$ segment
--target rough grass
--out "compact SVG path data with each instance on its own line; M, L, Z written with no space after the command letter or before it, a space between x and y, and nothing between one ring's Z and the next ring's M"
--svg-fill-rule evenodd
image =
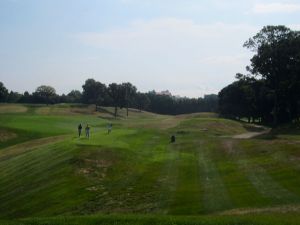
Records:
M28 108L26 106L18 104L12 104L0 103L0 114L11 113L9 114L14 113L22 113L27 112Z
M78 105L60 104L58 105L51 105L39 107L35 109L35 113L37 114L44 115L69 115L88 114L95 114L95 106L91 105L89 106L77 104Z
M0 143L6 142L11 139L13 139L17 137L17 134L8 130L4 129L0 129Z
M248 132L249 128L238 122L219 118L214 114L198 114L174 116L164 116L131 110L128 119L124 109L119 111L121 117L113 119L113 108L106 108L99 112L86 113L85 110L91 110L93 106L88 107L67 105L37 107L26 105L27 110L14 114L2 112L0 119L0 131L14 133L18 136L0 142L0 218L45 217L63 215L67 217L22 220L10 223L27 224L247 224L295 224L299 223L300 201L300 182L299 171L300 151L299 147L300 139L297 132L284 133L284 137L279 135L272 139L260 138L245 140L232 139L234 135ZM77 137L78 122L91 124L91 139ZM134 214L144 214L148 216L125 216L119 215L107 216L69 217L71 215L90 215L99 213ZM113 122L112 134L107 134L106 126L108 122ZM169 143L170 134L176 134L176 143ZM49 112L41 114L40 109L50 108ZM276 215L280 220L273 219ZM173 215L191 216L179 217Z

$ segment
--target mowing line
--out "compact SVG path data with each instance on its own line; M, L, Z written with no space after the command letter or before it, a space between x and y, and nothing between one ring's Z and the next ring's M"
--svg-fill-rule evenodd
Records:
M215 160L212 155L215 151L216 146L214 146L212 139L210 142L202 140L195 142L195 144L199 154L199 166L200 176L202 180L203 186L203 198L204 212L206 213L218 211L230 208L232 208L232 203L229 197L226 186L224 184L221 176L219 171L216 166L214 162Z
M159 181L161 188L160 194L158 200L159 198L160 206L161 210L160 211L165 214L169 214L171 210L171 206L173 203L174 198L173 197L175 194L177 184L178 174L178 164L179 156L178 145L174 144L176 145L168 145L166 146L165 157L165 164L162 170L161 169L161 174L159 178Z
M233 207L239 208L246 207L256 207L261 205L265 205L268 199L260 193L248 178L247 174L245 174L245 171L241 170L237 161L241 159L240 153L236 149L234 143L237 140L227 139L221 141L221 146L217 149L220 151L216 153L220 155L218 156L217 166L225 186L226 186L229 195L233 205Z
M198 154L191 141L186 141L188 142L177 143L179 150L179 157L177 161L178 173L178 177L177 182L176 189L173 196L173 200L169 211L170 214L178 214L195 215L201 213L202 209L201 202L201 184L198 166L198 159L197 154Z
M276 204L280 203L283 204L292 203L296 201L299 201L299 197L291 192L285 188L279 183L274 180L263 167L259 166L259 164L251 159L251 156L247 154L245 148L241 149L239 146L238 151L240 156L237 163L247 176L249 180L260 194L268 198L271 204Z
M264 196L270 199L272 203L284 203L282 204L291 203L297 201L299 201L299 199L296 195L292 193L282 186L271 177L263 168L259 166L249 162L249 160L245 159L243 160L239 160L238 163L240 167L247 175L249 179L253 185L257 190L259 192Z
M33 140L24 142L19 144L8 147L1 150L0 151L0 161L6 160L17 155L19 155L35 149L39 147L60 142L64 140L68 137L70 137L70 135L62 135L58 136L43 138Z

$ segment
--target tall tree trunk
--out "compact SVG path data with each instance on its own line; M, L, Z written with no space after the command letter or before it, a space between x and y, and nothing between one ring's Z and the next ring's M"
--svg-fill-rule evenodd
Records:
M127 101L127 118L129 114L128 111L129 105Z
M115 113L114 111L115 118L117 118L117 106L115 106L115 111L114 109Z
M273 120L273 127L276 127L278 123L278 102L277 95L277 91L275 91L274 100L274 105Z

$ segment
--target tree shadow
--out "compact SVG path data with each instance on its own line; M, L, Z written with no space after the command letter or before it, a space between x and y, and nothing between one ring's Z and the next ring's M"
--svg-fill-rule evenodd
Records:
M101 107L97 107L97 112L108 114L110 116L99 116L101 115L97 116L102 119L108 119L106 120L113 119L115 118L115 114L112 112L106 109ZM117 113L117 118L124 118L124 116L122 116L118 114Z

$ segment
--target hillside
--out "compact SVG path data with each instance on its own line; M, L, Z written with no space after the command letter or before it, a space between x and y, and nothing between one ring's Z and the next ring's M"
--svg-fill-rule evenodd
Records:
M164 116L130 109L128 119L124 110L120 110L119 116L115 121L112 108L104 108L99 112L94 112L94 106L78 105L61 105L47 106L0 104L0 219L39 217L70 216L113 213L118 214L143 214L148 216L134 217L114 217L124 221L131 221L130 224L146 224L151 216L157 215L158 223L169 224L169 215L176 216L182 215L186 217L173 217L180 224L189 224L191 216L202 216L195 220L200 224L204 221L226 221L230 224L237 220L239 225L254 218L248 215L257 214L256 224L275 223L271 216L266 215L280 214L280 218L287 224L291 223L289 214L299 222L300 202L300 182L299 171L300 151L299 146L300 138L298 134L280 132L251 139L236 139L234 136L252 131L253 127L234 121L218 118L216 114L202 113L174 116ZM87 224L100 224L113 218L108 216L95 217L70 217L70 224L78 224L84 218ZM77 138L77 127L78 123L91 124L91 139ZM113 124L112 134L107 134L106 128L108 121ZM55 218L48 220L60 224L65 224L63 219ZM172 134L176 134L176 143L168 143ZM30 224L29 219L23 224ZM208 222L204 224L215 224Z

